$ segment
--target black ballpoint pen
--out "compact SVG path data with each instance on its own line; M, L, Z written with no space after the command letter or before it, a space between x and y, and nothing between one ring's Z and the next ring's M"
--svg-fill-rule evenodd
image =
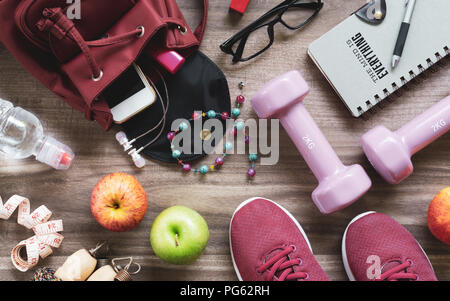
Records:
M406 4L406 11L399 33L395 47L394 52L392 59L392 68L395 68L398 64L401 58L405 44L407 38L411 20L415 6L415 0L408 0Z

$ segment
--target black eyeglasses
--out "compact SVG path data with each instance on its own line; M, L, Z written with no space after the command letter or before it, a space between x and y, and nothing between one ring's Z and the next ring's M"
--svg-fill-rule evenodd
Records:
M274 27L277 23L281 23L290 30L298 30L310 22L319 12L323 6L322 0L285 0L236 34L221 45L220 49L225 53L233 56L233 62L244 62L253 59L261 54L271 47L274 41ZM246 47L251 48L261 49L243 58L247 43L254 47ZM262 37L260 30L267 27L268 37ZM249 42L249 40L256 40L256 42Z

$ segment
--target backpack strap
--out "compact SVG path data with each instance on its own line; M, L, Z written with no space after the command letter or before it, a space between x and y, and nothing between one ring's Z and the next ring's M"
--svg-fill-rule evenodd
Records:
M203 8L204 12L203 13L203 17L200 23L194 32L194 34L198 41L201 42L203 38L205 31L207 23L208 11L208 0L203 0Z
M45 8L43 12L44 19L41 19L37 24L39 30L48 32L57 38L62 39L66 37L70 38L75 43L76 43L84 55L92 72L92 77L94 80L99 79L102 75L102 71L93 55L91 54L90 47L101 47L121 43L139 37L144 32L142 28L138 28L122 34L93 41L85 41L82 35L76 28L74 24L66 15L61 8Z

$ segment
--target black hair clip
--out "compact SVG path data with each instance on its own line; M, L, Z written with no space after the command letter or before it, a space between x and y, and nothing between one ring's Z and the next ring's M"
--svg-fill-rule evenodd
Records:
M385 0L371 0L370 2L365 5L356 12L356 14L359 18L368 23L376 25L382 23L385 18L387 13L387 9Z

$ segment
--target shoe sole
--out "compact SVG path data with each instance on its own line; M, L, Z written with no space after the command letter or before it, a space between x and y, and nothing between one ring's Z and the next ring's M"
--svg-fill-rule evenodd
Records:
M283 207L272 200L260 197L255 197L247 200L241 203L234 212L232 217L230 221L229 232L229 242L231 257L234 269L236 273L239 280L239 281L243 281L239 271L236 264L233 253L232 243L231 236L231 225L237 212L246 205L255 200L259 200L260 199L268 201L272 203L278 207L285 213L287 214L289 218L293 221L301 233L306 242L307 242L308 246L312 254L312 248L310 243L303 229L296 219L295 219L293 215Z
M351 221L348 225L344 233L342 240L342 257L345 270L348 277L350 281L356 281L356 280L350 268L348 261L346 250L346 244L345 246L347 232L349 228L353 223L362 218L370 214L377 213L374 211L370 211L361 214L357 216L353 219ZM434 274L434 270L432 265L427 255L418 241L416 240L417 243L421 249L423 253L427 259L431 268Z

